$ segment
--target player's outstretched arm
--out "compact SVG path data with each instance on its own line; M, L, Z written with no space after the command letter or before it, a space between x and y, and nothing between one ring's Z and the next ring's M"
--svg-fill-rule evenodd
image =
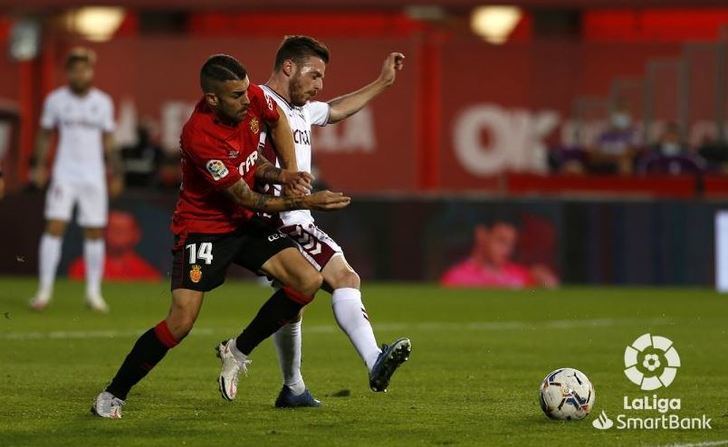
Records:
M337 193L329 191L320 191L310 195L295 197L280 197L258 193L251 190L245 182L241 179L231 186L227 188L227 192L236 203L251 210L271 213L285 211L300 209L305 209L325 211L334 211L348 206L351 201L350 197L345 196L341 193Z
M405 57L402 53L394 52L388 55L383 64L380 74L376 80L358 90L339 97L329 101L330 110L328 123L334 123L347 118L360 110L373 99L394 83L396 78L396 72L402 70Z

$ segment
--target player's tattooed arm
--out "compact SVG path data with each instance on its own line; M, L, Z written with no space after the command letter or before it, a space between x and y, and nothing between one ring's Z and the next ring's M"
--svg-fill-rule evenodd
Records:
M278 184L284 183L281 179L283 170L276 167L269 161L264 156L261 151L258 151L258 156L256 164L255 178L263 183Z
M269 213L300 209L307 209L327 211L331 211L346 207L352 199L342 194L329 191L321 191L310 195L293 197L281 197L257 193L251 190L242 179L226 189L230 197L239 205L254 211L269 212Z
M358 90L329 101L329 123L334 123L343 120L356 113L395 82L396 76L396 72L403 69L405 56L401 53L397 52L393 52L388 55L383 64L380 74L376 80Z

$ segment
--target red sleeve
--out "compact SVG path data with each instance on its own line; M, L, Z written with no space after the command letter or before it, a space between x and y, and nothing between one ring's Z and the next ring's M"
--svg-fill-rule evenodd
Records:
M182 136L181 146L191 168L195 171L211 186L216 189L225 189L242 179L237 167L232 163L227 155L227 148L217 140L208 135L203 132L185 129Z
M277 122L279 118L278 110L275 101L270 97L257 85L251 84L248 90L248 94L251 104L251 109L253 113L261 118L264 122L268 123Z

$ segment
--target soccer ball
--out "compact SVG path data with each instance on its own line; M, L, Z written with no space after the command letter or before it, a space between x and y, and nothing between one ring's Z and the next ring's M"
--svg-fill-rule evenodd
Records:
M587 416L593 407L595 400L595 389L585 374L573 368L561 368L552 372L545 377L540 388L540 405L545 414L551 419L564 420L580 420Z

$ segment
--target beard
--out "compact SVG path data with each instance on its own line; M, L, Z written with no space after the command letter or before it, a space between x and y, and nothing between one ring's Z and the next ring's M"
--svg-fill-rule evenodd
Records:
M291 81L289 89L290 94L291 104L298 107L304 106L308 100L308 96L304 91L299 74L299 76L294 77Z

